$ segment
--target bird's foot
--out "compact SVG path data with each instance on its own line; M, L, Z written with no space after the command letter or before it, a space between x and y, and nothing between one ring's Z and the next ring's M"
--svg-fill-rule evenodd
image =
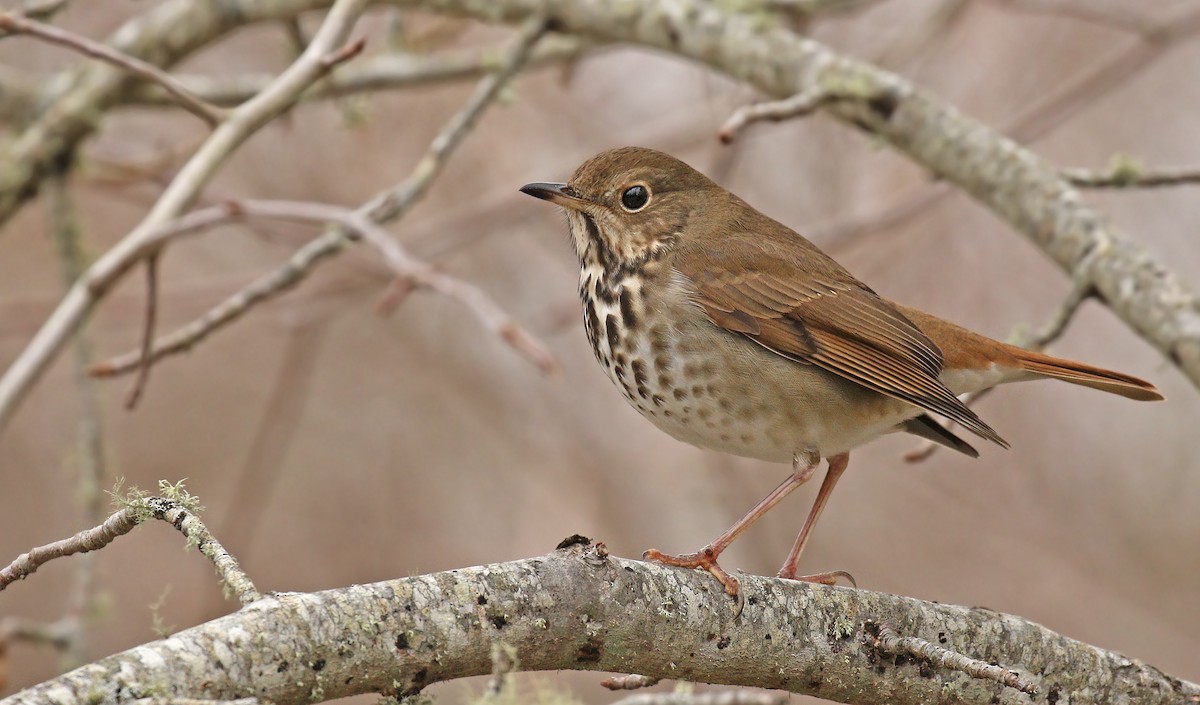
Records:
M785 579L831 585L837 585L839 578L844 578L853 587L857 588L856 582L852 575L846 571L833 571L815 574L798 576L794 571L781 570L776 576Z
M665 554L655 549L650 549L644 552L643 559L649 560L672 566L707 570L719 581L730 596L739 597L740 588L737 580L718 565L717 560L719 553L710 545L695 553L679 555L671 555Z

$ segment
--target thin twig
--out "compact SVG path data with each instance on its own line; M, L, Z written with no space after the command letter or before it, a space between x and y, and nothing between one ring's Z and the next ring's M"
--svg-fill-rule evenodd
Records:
M834 95L822 90L816 90L800 93L783 100L758 103L744 106L736 110L726 121L718 132L718 139L727 145L733 141L737 133L752 123L769 120L780 121L810 114L822 105L834 99Z
M156 340L151 353L151 362L156 362L164 357L187 352L214 332L240 318L256 305L272 299L297 285L312 272L320 262L339 253L350 241L345 232L339 229L312 240L298 250L279 268L259 278L188 324ZM127 373L142 363L142 353L136 350L94 365L90 371L93 376L108 377Z
M453 152L508 83L531 57L533 49L544 31L544 21L535 18L524 25L494 72L482 79L464 106L444 125L410 175L401 183L378 194L354 212L360 217L377 224L390 222L402 216L427 190ZM298 284L324 260L338 254L352 242L347 229L340 226L311 241L292 256L282 267L258 279L196 320L156 341L151 353L152 361L189 350L213 332L238 319L255 306L279 295ZM502 325L498 330L506 340L530 354L541 369L550 373L557 368L557 362L540 345L516 326ZM140 364L141 355L135 350L94 366L91 373L98 376L112 376L126 373ZM207 209L189 214L155 234L157 238L172 237L171 233L224 217L221 213Z
M398 89L421 85L478 78L495 71L497 50L494 46L481 49L452 50L430 55L401 52L394 52L372 55L329 75L302 94L299 100L307 101ZM263 89L273 78L267 74L246 74L232 77L221 77L194 75L176 75L177 80L194 94L213 104L225 106L240 104ZM575 59L597 45L576 38L550 34L536 45L527 63L529 67L543 66ZM156 86L143 84L133 89L126 99L128 104L154 107L172 105L168 95Z
M1019 672L988 663L936 645L919 637L900 637L892 626L886 623L868 622L864 631L864 638L877 649L893 655L905 654L930 661L934 666L964 673L973 678L992 681L1020 691L1032 696L1038 693L1038 686L1021 676Z
M221 579L244 605L262 598L260 594L232 556L219 543L185 502L167 497L156 496L136 499L113 514L99 526L80 532L70 538L32 549L18 558L0 571L0 592L12 583L26 578L47 562L57 558L98 550L146 520L157 519L172 525L187 537L190 545L194 545L213 562Z
M134 384L127 395L125 402L125 408L130 410L135 407L142 395L152 367L150 356L154 341L157 315L158 287L158 280L157 269L161 251L157 251L145 258L146 282L146 298L141 355L142 363L139 368Z
M1150 188L1200 184L1200 167L1166 167L1146 168L1136 161L1127 157L1117 156L1112 161L1108 169L1101 171L1078 168L1062 169L1062 176L1074 185L1084 188Z
M212 126L218 125L226 116L226 111L197 97L168 73L152 64L81 35L15 13L0 11L0 30L12 33L29 35L76 51L119 67L160 86L175 99L177 103Z
M371 203L357 210L319 203L294 201L232 201L220 206L194 211L152 236L153 241L164 242L168 239L194 233L203 228L253 218L265 218L338 225L341 230L352 232L361 237L379 250L397 276L460 301L488 328L546 372L553 372L558 365L547 348L521 327L478 287L439 271L431 265L412 256L384 229L367 216ZM113 376L136 369L143 369L163 354L167 346L155 345L153 349L144 349L98 365L91 372L98 376Z
M660 682L658 678L655 678L637 674L626 674L624 675L616 675L601 681L600 685L607 689L616 691L625 690L634 690L652 686Z
M326 74L330 67L323 60L344 44L357 18L368 0L335 0L309 47L265 89L229 113L204 143L180 170L139 225L97 260L72 287L34 337L0 378L0 431L32 386L86 319L91 310L129 269L156 249L153 237L163 225L179 217L192 203L234 151L259 129L292 106L303 91Z

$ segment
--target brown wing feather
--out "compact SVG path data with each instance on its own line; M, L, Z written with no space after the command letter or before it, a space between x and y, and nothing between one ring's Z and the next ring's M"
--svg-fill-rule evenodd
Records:
M813 364L877 391L956 421L982 437L1007 447L1007 443L937 379L944 361L940 349L905 316L797 234L794 242L782 243L743 233L723 236L720 248L705 248L684 244L677 249L673 262L676 269L694 285L694 300L717 325L748 337L780 355L804 364Z

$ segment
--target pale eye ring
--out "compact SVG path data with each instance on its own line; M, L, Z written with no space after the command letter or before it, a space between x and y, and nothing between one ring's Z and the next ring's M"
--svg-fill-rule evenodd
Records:
M646 206L650 199L650 192L648 187L642 184L634 184L625 189L622 193L621 198L622 207L629 212L635 212L640 210Z

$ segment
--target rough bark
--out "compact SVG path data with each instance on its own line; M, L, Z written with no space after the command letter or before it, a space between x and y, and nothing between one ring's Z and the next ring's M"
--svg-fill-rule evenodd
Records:
M906 704L1028 702L1030 697L998 684L939 669L927 661L879 653L869 635L869 621L893 624L898 632L924 638L945 648L1014 669L1038 685L1037 701L1055 703L1194 703L1200 696L1200 685L1174 679L1145 664L1073 640L1021 618L984 609L935 604L907 597L751 576L741 577L747 600L742 613L709 574L608 557L598 546L580 543L543 557L307 594L287 593L262 599L237 612L89 665L0 701L0 705L53 702L59 705L124 703L148 696L225 700L253 696L279 704L306 702L369 692L409 695L434 682L492 672L492 645L498 641L515 649L521 671L557 669L632 672L652 677L781 689L844 702Z

